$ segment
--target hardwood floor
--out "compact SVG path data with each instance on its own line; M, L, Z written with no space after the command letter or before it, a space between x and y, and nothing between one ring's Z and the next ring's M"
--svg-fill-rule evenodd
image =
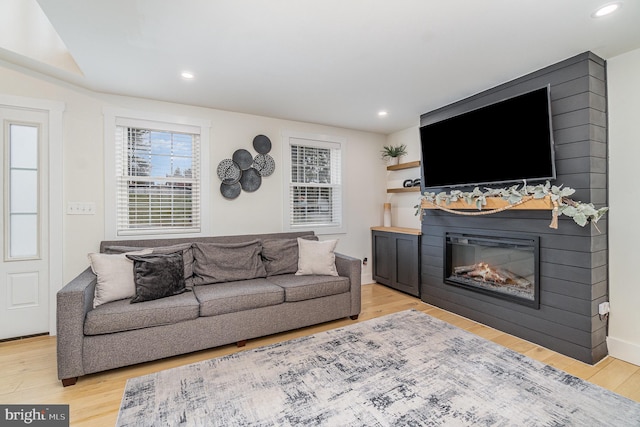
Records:
M64 388L57 378L55 337L42 336L0 343L0 401L4 404L70 404L72 426L114 426L126 381L130 378L174 367L249 349L355 323L348 318L319 325L249 341L246 347L241 348L231 345L162 360L81 377L76 385ZM640 367L611 357L606 358L594 366L589 365L424 303L418 299L377 284L362 286L362 312L357 322L412 308L419 310L535 359L556 367L578 377L640 402Z

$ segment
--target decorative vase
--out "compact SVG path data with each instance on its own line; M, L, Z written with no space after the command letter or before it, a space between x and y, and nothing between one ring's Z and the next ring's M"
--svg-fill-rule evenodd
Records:
M399 157L389 157L388 164L388 165L392 166L393 165L397 165L399 162Z
M383 225L385 227L391 227L391 204L389 203L384 203Z

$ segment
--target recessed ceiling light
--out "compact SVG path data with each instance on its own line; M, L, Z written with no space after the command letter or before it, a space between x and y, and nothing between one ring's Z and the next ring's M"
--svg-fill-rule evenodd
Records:
M613 3L609 3L602 6L597 9L592 13L592 17L597 18L602 17L608 15L612 13L620 8L622 3L620 2L615 2Z
M194 74L190 72L186 71L185 71L181 73L181 76L183 79L190 80L194 78Z
M387 116L388 114L388 112L386 111L379 111L378 114L378 116L383 117Z

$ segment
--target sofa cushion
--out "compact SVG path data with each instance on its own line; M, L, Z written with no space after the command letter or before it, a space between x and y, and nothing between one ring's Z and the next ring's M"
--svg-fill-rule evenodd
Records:
M298 244L297 239L266 239L262 241L262 257L266 271L267 276L295 273L298 268ZM312 235L308 236L301 237L306 240L317 240L317 236Z
M194 260L191 241L186 243L177 244L166 246L152 247L148 248L155 254L167 254L182 251L182 254L184 266L184 277L187 286L192 286L193 266ZM144 248L139 247L125 246L112 245L104 247L104 252L108 254L119 254L139 250Z
M153 300L180 294L186 291L184 276L183 272L184 270L182 251L174 253L166 254L154 253L146 255L127 255L127 258L133 261L133 265L135 289L135 295L130 303L136 303Z
M133 262L125 257L127 253L117 254L88 253L91 269L97 277L97 283L95 288L93 304L94 308L105 303L122 299L131 298L135 296L135 289L133 269ZM146 249L133 252L129 252L129 254L140 255L152 253L150 249Z
M175 296L130 305L130 300L120 300L104 304L88 312L84 326L84 334L89 335L97 335L171 324L197 318L199 314L199 303L191 291Z
M194 292L200 304L200 316L205 317L275 305L280 304L284 302L284 289L274 284L269 282L264 278L214 284L194 287Z
M337 244L337 240L316 241L310 241L299 238L297 240L299 248L298 267L295 275L325 275L338 276L337 270L335 264L335 255L334 251Z
M266 277L266 271L260 255L262 248L261 240L254 240L247 242L222 244L218 243L193 243L194 267L194 274L193 281L194 285L200 285Z
M344 293L350 291L350 286L349 279L345 277L320 275L307 275L303 276L290 274L268 277L268 281L283 288L285 292L285 302L291 302L300 301Z

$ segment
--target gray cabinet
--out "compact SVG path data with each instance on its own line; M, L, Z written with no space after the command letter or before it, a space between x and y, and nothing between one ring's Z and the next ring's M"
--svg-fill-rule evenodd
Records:
M420 297L420 234L419 230L391 227L372 227L372 262L373 278L376 282L417 297Z

